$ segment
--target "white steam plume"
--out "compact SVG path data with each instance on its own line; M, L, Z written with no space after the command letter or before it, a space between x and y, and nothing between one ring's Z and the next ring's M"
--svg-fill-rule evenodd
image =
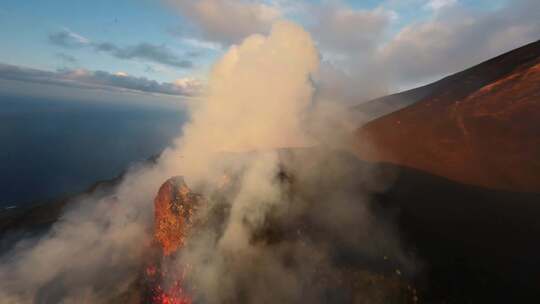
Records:
M195 294L202 300L213 303L228 301L237 302L240 290L245 302L295 302L302 296L313 301L323 301L314 293L307 295L301 285L310 278L314 266L332 270L333 266L327 255L333 244L325 242L310 245L284 242L271 249L251 243L250 239L255 232L263 227L269 215L276 212L284 220L295 214L307 214L311 220L328 229L330 238L349 244L361 246L371 255L375 244L367 231L386 242L385 248L400 256L395 239L374 223L364 203L365 197L351 198L346 191L334 191L335 187L318 188L308 187L321 192L319 205L305 200L291 201L276 178L282 161L276 149L311 146L318 143L342 141L352 125L339 107L314 103L315 90L312 76L318 72L319 56L310 35L297 25L289 22L277 22L268 36L255 35L232 47L215 66L210 76L208 90L197 104L192 105L190 122L185 126L182 137L175 141L175 146L166 150L154 167L132 169L113 194L104 198L90 197L77 204L65 213L47 235L36 241L23 241L0 260L0 298L3 303L32 303L38 300L44 303L99 303L119 301L117 297L129 290L139 274L146 242L151 238L153 199L161 183L171 176L183 175L191 187L205 191L205 186L215 184L225 171L239 177L239 189L228 199L230 211L223 230L216 235L214 227L197 235L181 255L181 263L188 263L196 270L189 279L203 295ZM324 156L308 154L300 160L310 165L303 165L293 160L292 168L301 179L316 179L317 175L340 175L348 165L345 160L333 164L323 163ZM283 265L283 258L291 256L296 267Z
M217 153L256 151L308 145L311 141L307 136L302 125L302 119L312 102L313 87L309 76L317 71L319 60L317 51L308 33L299 27L289 22L280 22L274 25L269 36L254 35L249 37L240 45L232 47L215 66L210 76L208 92L202 102L195 105L192 114L192 121L184 129L184 136L177 141L177 149L166 154L165 158L179 163L170 167L180 168L184 175L191 179L206 179L210 174L206 170L213 165Z

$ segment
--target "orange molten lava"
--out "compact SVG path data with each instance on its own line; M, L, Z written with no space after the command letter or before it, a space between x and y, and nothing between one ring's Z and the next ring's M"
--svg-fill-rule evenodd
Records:
M160 245L163 250L164 255L168 256L177 251L178 248L183 246L185 239L187 233L192 224L192 216L198 203L200 197L192 192L187 186L182 178L176 177L170 179L162 185L155 200L155 227L154 238Z
M181 282L177 280L169 289L163 290L159 285L157 288L155 297L153 299L153 303L160 304L191 304L192 302L191 298L184 291L181 286L182 286Z
M191 304L192 300L190 296L184 288L184 280L185 272L176 266L171 269L166 268L170 265L164 261L174 260L174 254L184 246L186 238L193 224L193 216L201 200L200 196L192 192L187 186L182 177L175 177L166 181L160 188L154 202L155 206L154 240L159 250L159 254L154 264L147 266L145 270L145 277L150 286L150 302L156 304Z

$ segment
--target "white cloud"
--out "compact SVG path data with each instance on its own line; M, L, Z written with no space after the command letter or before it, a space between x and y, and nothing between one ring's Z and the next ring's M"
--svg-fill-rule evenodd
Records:
M358 103L378 95L384 95L397 90L423 84L462 70L540 38L540 2L535 0L517 0L497 10L484 12L473 10L455 1L432 1L431 5L438 10L426 21L409 23L391 37L387 31L391 25L391 14L379 8L369 11L357 11L344 7L340 7L324 11L317 22L323 30L317 27L313 29L314 36L321 44L326 59L331 58L321 73L321 84L326 91L321 95L340 96L342 100Z
M268 33L272 23L281 17L281 12L276 5L247 1L215 0L201 0L197 1L187 0L165 0L169 3L178 8L180 13L199 28L203 37L207 40L217 42L226 45L238 42L253 33Z
M191 77L183 77L185 78L180 78L173 81L173 83L174 87L178 89L177 90L181 92L185 92L188 95L196 95L201 89L204 85L201 81L195 78Z
M65 48L84 48L82 47L92 48L95 52L107 53L119 59L138 59L152 62L179 68L193 68L193 62L187 59L182 58L166 45L164 44L159 45L143 42L134 45L124 46L119 46L112 42L95 42L83 36L67 29L61 31L49 34L48 39L53 44Z
M221 45L220 44L209 41L193 38L183 38L182 41L184 43L195 48L202 49L206 49L214 51L218 51L223 49Z
M86 46L91 43L89 39L79 34L74 32L67 28L64 28L62 31L56 32L49 35L49 41L54 44L65 47L73 48Z
M429 80L435 77L441 77L464 69L505 52L537 40L540 36L540 19L537 14L540 10L540 2L533 0L518 0L508 6L489 13L480 13L468 10L464 6L442 7L434 19L406 26L389 42L381 49L376 58L379 65L387 67L389 73L396 82Z
M114 75L120 77L126 77L129 75L125 72L119 71L113 74Z
M437 11L445 7L448 7L456 4L457 2L457 0L430 0L425 4L424 8L429 9L436 11Z
M327 7L319 7L314 10L315 14L315 24L312 29L314 35L324 48L343 53L360 52L372 50L376 46L389 23L395 17L395 13L379 8L372 10L355 10L341 6L329 6Z
M266 32L273 21L280 18L301 20L317 42L325 62L319 79L323 88L341 92L344 100L356 102L388 93L397 89L425 83L472 66L497 55L538 39L540 35L539 0L516 0L496 10L474 10L457 0L387 0L374 9L355 9L340 1L323 1L319 4L303 1L277 0L270 1L254 0L250 1L210 0L193 1L181 0L167 0L175 5L200 31L200 36L185 36L184 42L217 50L216 45L224 46L238 41L249 34ZM423 21L414 20L399 29L394 27L404 6L428 10L431 16Z
M177 81L173 83L163 82L162 83L142 77L131 76L124 72L111 73L103 71L92 71L84 69L75 69L71 70L67 69L53 72L34 69L0 63L0 79L20 81L30 83L47 84L66 87L112 91L128 91L136 93L153 93L183 96L192 96L197 94L201 89L202 84L194 79L190 78Z

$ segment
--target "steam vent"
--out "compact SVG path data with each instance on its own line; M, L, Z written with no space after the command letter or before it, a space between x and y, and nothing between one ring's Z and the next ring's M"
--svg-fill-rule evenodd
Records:
M184 279L185 271L171 271L169 266L174 264L174 254L184 245L186 237L193 224L193 216L202 200L200 195L193 193L188 187L182 177L173 177L166 181L160 188L154 202L155 211L154 238L155 248L156 252L151 264L146 267L145 275L148 289L147 301L144 303L153 303L184 304L191 303L191 297L185 292Z

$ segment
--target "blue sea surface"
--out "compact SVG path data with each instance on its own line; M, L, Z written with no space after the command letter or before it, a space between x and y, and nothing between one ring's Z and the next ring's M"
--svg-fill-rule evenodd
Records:
M141 161L158 154L181 132L181 127L185 120L185 114L180 108L124 103L91 102L47 100L22 97L0 97L0 210L60 197L64 195L83 191L97 181L112 178L118 175L134 162Z

